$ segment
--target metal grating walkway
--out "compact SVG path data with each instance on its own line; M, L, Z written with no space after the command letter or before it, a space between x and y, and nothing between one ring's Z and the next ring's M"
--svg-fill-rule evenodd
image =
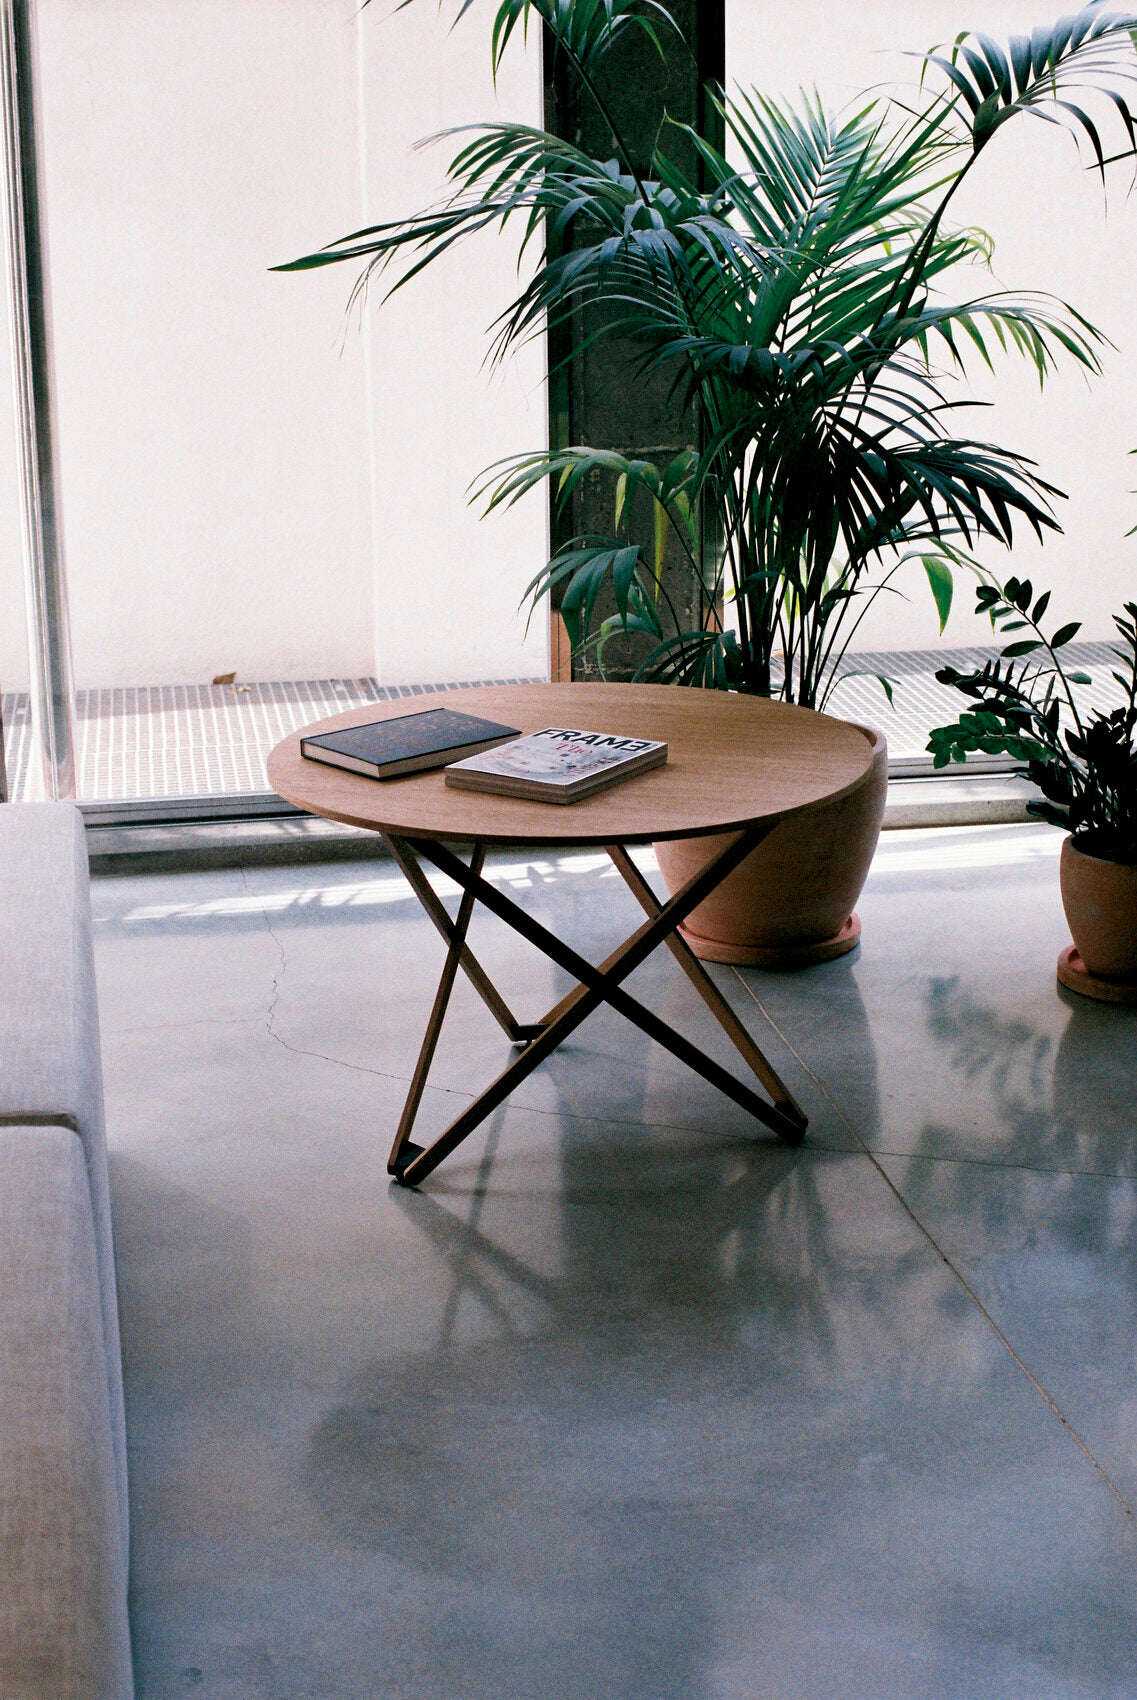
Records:
M969 704L960 694L936 681L934 672L948 664L964 671L999 655L998 647L948 650L866 653L846 657L846 670L856 668L858 675L838 683L828 705L828 712L879 727L887 736L891 766L901 769L930 769L930 758L925 751L932 728L953 722ZM1120 700L1120 691L1110 674L1119 664L1110 642L1069 644L1062 653L1066 665L1091 674L1093 685L1076 688L1080 709L1113 708ZM891 708L876 677L879 673L892 682L894 703Z
M187 798L268 793L264 758L279 740L297 728L356 705L429 695L463 687L459 682L383 688L372 678L223 685L131 687L77 692L77 732L80 798L87 801ZM997 650L977 649L865 654L849 658L862 673L839 684L830 702L830 712L878 726L887 734L892 762L901 772L927 766L925 748L930 728L955 718L964 700L934 680L935 669L949 663L959 668L980 663ZM2 698L8 778L13 801L24 795L30 749L29 703L25 695L9 694ZM1109 643L1071 644L1064 654L1095 681L1079 693L1087 707L1108 706L1119 699L1109 671L1115 663ZM889 705L873 674L884 674L893 682L895 707ZM499 679L462 682L467 685L533 682Z
M479 680L407 687L380 687L373 678L222 685L131 687L76 692L76 734L80 798L85 801L214 796L268 792L264 761L274 745L295 729L356 706L433 694L470 685L533 682L516 679ZM19 800L25 792L31 741L28 696L11 694L3 696L6 759L11 800Z

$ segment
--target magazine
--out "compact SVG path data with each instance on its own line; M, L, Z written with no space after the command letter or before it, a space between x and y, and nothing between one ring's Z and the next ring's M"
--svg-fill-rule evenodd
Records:
M472 756L446 767L446 785L514 797L567 804L666 762L667 743L612 733L557 727L549 727L483 754Z

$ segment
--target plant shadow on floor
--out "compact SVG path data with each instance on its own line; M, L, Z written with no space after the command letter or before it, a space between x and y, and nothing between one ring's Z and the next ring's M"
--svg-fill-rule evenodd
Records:
M957 977L930 980L926 995L926 1026L931 1039L945 1052L969 1095L981 1095L990 1112L984 1159L1014 1167L1137 1176L1137 1120L1132 1113L1133 1049L1137 1036L1137 1021L1132 1012L1095 1004L1073 994L1061 995L1070 1013L1059 1042L1020 1018L1007 1017L975 998ZM943 1155L944 1124L929 1120L921 1131L916 1153L929 1156Z
M789 1563L829 1567L835 1541L877 1578L898 1614L931 1608L905 1541L922 1542L949 1499L981 1522L992 1487L991 1458L976 1472L976 1435L988 1435L1007 1367L991 1336L859 1156L631 1130L598 1129L568 1123L555 1166L533 1149L496 1154L493 1130L482 1162L453 1163L425 1192L394 1191L392 1200L421 1233L438 1334L419 1349L394 1348L351 1379L309 1436L304 1485L336 1536L448 1602L448 1622L431 1632L432 1679L460 1667L464 1696L507 1693L562 1700L588 1693L701 1700L717 1691L711 1677L721 1653L723 1590L747 1601L744 1619L756 1643L794 1600ZM897 1543L887 1521L892 1492L908 1500L909 1535ZM884 1460L906 1459L899 1490ZM930 1313L952 1325L929 1336ZM847 1609L835 1582L832 1608Z

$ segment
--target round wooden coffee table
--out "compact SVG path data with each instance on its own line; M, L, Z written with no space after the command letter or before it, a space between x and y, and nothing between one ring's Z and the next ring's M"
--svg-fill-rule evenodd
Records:
M766 699L664 686L553 684L487 687L363 706L290 735L269 755L268 781L283 798L312 813L380 833L448 947L443 973L387 1166L402 1184L416 1185L595 1009L606 1002L792 1144L800 1143L807 1122L800 1108L679 934L679 924L784 817L845 797L868 779L874 752L864 733L846 723ZM300 736L446 706L516 726L523 734L556 725L667 741L668 763L569 806L518 800L448 788L441 770L380 782L307 760L300 755ZM599 966L592 965L481 876L487 847L507 845L578 847L603 846L646 913L645 922ZM425 1149L409 1139L458 969L462 969L520 1051L494 1082ZM493 912L578 980L573 990L535 1023L518 1022L465 942L475 900ZM769 1096L769 1102L703 1053L632 997L621 984L657 947L665 942ZM724 833L721 852L665 904L660 902L626 852L629 844ZM421 869L423 859L454 879L464 894L452 921ZM454 852L454 843L474 846L469 864Z

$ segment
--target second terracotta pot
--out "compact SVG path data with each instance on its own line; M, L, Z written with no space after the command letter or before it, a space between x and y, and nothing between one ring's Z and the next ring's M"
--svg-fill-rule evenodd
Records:
M1085 853L1072 838L1067 838L1062 845L1060 876L1063 905L1076 949L1089 974L1107 981L1137 984L1137 865L1110 861Z
M863 783L849 796L783 821L691 915L680 931L697 956L705 960L768 967L792 967L827 960L855 947L861 926L853 910L867 876L881 828L887 794L887 747L885 737L874 729L857 726L873 748L873 764ZM668 891L675 893L722 848L722 835L656 843L654 848Z

